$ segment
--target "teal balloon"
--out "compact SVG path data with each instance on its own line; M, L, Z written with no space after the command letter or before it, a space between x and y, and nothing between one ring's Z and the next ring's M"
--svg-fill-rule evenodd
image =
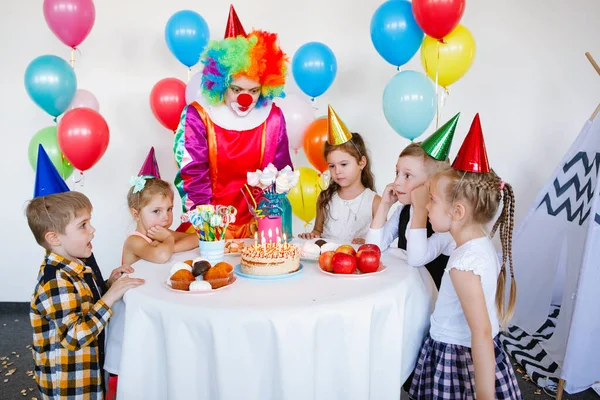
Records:
M64 180L70 177L74 169L70 162L63 156L57 141L57 128L54 126L50 126L42 129L33 136L28 147L28 160L33 170L36 171L38 152L38 146L41 144L58 172Z
M423 133L431 123L435 115L437 103L435 89L431 80L423 74L415 71L404 71L395 75L386 86L383 95L383 111L386 119L390 126L401 136L412 141Z
M70 65L62 58L52 55L43 55L33 60L26 69L24 81L26 90L31 99L41 108L51 116L56 117L62 114L68 107L74 98L77 87L76 75Z

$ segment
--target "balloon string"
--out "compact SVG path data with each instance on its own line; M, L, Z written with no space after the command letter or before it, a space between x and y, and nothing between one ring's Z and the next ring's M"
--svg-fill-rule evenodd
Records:
M70 63L72 68L74 69L75 65L75 48L71 48L71 58Z
M189 83L190 79L191 73L191 68L188 68L187 75L187 80Z
M440 110L439 93L439 86L438 82L439 76L439 72L440 50L440 42L438 39L437 44L437 50L436 71L436 82L435 80L436 88L436 100L437 104L436 111L436 130L438 129L439 125Z

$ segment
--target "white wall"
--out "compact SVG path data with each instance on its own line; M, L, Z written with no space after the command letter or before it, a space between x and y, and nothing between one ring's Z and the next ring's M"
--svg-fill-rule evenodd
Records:
M468 1L463 23L472 31L477 43L477 54L474 65L465 77L450 88L451 94L443 111L443 119L462 111L452 156L456 153L475 112L480 112L491 164L504 179L514 185L517 198L517 219L521 217L570 144L600 100L600 80L583 55L590 50L600 62L600 26L596 17L600 14L600 2L593 0L564 1L552 0L504 1L472 0ZM79 87L93 91L100 103L100 110L111 128L111 141L107 152L98 164L86 174L85 185L78 189L89 196L94 206L93 222L97 228L94 251L106 275L119 264L123 239L134 226L128 216L125 199L130 176L137 173L150 146L156 146L158 161L164 178L171 180L176 172L171 150L172 135L153 118L148 101L150 89L160 79L171 75L186 80L186 71L169 52L164 41L164 24L175 11L188 8L196 10L206 19L215 38L223 36L229 2L201 0L96 0L96 24L77 56L76 70ZM337 78L328 92L318 100L319 114L323 114L329 101L351 129L363 133L371 150L379 190L392 179L397 155L408 142L395 134L385 121L381 107L382 91L396 70L378 56L370 41L369 30L370 18L382 1L312 0L293 1L281 0L240 1L235 6L246 29L254 27L279 32L282 46L291 56L302 43L315 40L328 44L336 54L339 66ZM27 97L23 83L24 72L29 62L41 54L55 54L68 59L70 51L47 29L42 12L42 1L2 1L0 5L1 85L0 105L2 140L0 166L5 186L0 213L1 228L0 301L29 301L43 252L35 243L23 214L25 203L32 196L34 175L27 161L27 146L33 134L53 121ZM422 71L419 58L415 57L406 67ZM308 165L304 156L294 158L298 165Z

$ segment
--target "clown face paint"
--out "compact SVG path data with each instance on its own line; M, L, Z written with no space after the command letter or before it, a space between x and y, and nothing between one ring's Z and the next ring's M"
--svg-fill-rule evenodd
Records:
M245 77L240 77L233 80L232 81L226 93L225 100L226 105L230 107L232 111L241 117L246 116L255 106L261 94L261 87L259 83Z

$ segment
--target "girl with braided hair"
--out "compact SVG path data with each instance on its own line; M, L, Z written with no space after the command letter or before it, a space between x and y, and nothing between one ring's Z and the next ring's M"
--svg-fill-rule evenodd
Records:
M435 232L450 232L456 243L456 249L452 252L443 276L429 332L422 346L409 393L410 399L439 399L444 398L479 399L522 399L510 361L503 349L499 338L500 326L504 329L513 312L516 298L516 283L514 279L511 248L514 219L514 194L511 186L503 181L489 166L478 114L452 166L437 173L430 181L430 201L427 206L430 222ZM502 260L500 261L490 238L498 231L502 245ZM504 294L507 275L511 278L508 307L505 307ZM494 225L489 236L484 229L497 215L501 203L503 208Z

